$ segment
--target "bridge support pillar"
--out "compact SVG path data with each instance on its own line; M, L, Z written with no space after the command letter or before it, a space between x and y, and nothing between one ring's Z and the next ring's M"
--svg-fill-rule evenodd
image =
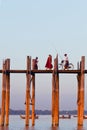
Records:
M78 97L77 101L78 109L78 114L77 112L78 116L78 125L83 125L84 109L84 74L85 62L85 58L86 57L82 56L80 67L81 72L82 73L78 74L77 78L78 82Z
M58 54L57 56L54 60L54 68L52 76L52 126L58 126L59 124L59 80L58 67Z
M27 67L26 80L26 106L25 110L26 108L25 113L26 114L25 121L25 125L28 126L29 124L30 108L30 92L31 78L31 73L29 73L31 70L31 57L27 56Z

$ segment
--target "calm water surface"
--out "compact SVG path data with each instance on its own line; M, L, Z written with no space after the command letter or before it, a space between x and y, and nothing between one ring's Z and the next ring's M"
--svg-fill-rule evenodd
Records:
M10 116L10 123L8 127L3 126L5 127L0 127L0 130L87 130L87 119L84 119L84 123L83 127L78 127L77 124L77 118L72 117L71 119L60 119L59 122L59 127L51 127L51 116L48 115L47 117L47 115L45 116L40 115L39 117L40 118L35 121L35 126L33 127L32 128L31 121L30 119L30 125L29 127L25 127L25 120L20 118L19 114L18 116Z

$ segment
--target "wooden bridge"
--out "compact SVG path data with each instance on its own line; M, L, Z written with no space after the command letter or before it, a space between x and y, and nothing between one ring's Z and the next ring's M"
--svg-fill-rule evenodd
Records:
M77 124L79 125L83 125L84 107L84 80L85 82L84 76L86 72L87 74L87 70L85 70L85 56L83 56L82 55L81 60L78 65L77 70L59 70L58 67L58 54L54 60L54 66L53 70L35 70L34 65L30 63L34 61L31 58L31 56L27 56L27 60L26 62L27 66L26 70L14 70L10 69L10 59L8 59L4 60L3 65L3 67L1 71L0 69L0 73L2 73L2 98L1 109L0 124L1 126L8 125L9 125L9 118L10 100L10 73L25 73L26 75L26 100L25 111L26 115L25 120L25 125L28 126L29 124L30 106L30 87L32 87L32 96L31 94L32 102L32 125L35 125L35 91L35 74L40 73L42 74L47 73L49 74L50 72L52 75L52 109L51 107L52 113L52 126L58 126L59 124L59 74L65 73L66 74L77 74L78 95L77 104Z

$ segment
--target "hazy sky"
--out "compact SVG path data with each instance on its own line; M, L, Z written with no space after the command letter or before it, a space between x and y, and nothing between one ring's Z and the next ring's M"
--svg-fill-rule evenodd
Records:
M85 65L87 68L87 0L60 0L62 1L56 0L4 0L0 0L0 67L2 70L2 63L3 59L8 58L12 59L11 60L11 69L26 69L26 57L30 55L34 59L37 55L39 59L39 69L45 69L45 64L48 54L52 54L53 58L53 60L58 52L59 56L59 63L63 57L64 53L67 53L69 57L70 63L71 61L74 65L76 70L77 64L77 62L81 60L81 56L85 56L85 61L86 61ZM77 109L76 99L77 97L77 86L76 75L66 75L62 74L64 75L60 75L60 109ZM36 109L51 109L51 75L47 74L46 76L44 73L44 76L40 75L36 75ZM11 102L10 104L11 108L18 109L24 109L25 107L24 103L25 101L26 79L26 75L24 74L11 74ZM87 101L86 103L87 97L87 85L85 80L85 90L86 88L85 95L85 109L87 109ZM0 78L1 80L2 82L2 78ZM0 89L1 90L1 84ZM1 91L0 94L1 96Z

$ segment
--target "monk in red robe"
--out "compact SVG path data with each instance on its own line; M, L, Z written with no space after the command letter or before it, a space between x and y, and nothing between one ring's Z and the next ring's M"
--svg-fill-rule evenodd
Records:
M47 57L46 66L45 64L46 69L52 69L53 68L52 61L52 57L49 53L48 59Z

